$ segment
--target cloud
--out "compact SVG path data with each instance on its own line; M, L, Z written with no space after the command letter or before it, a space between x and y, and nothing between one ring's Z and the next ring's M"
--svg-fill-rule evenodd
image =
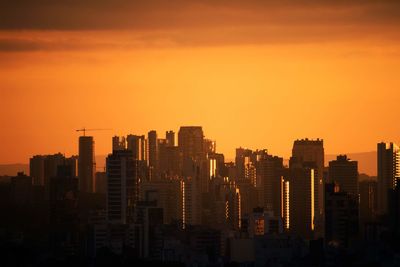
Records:
M266 0L251 0L247 1L235 0L200 0L196 1L182 0L151 0L139 1L117 0L112 1L100 0L34 0L3 0L0 4L0 29L4 32L37 31L60 32L98 32L105 31L128 32L132 35L128 38L124 35L113 40L88 40L83 34L75 40L66 40L58 35L52 40L40 39L20 39L0 38L0 51L9 51L75 49L90 47L105 48L109 47L124 48L147 46L168 46L172 45L187 46L287 43L336 41L354 39L398 40L400 29L400 1L392 0L375 1L371 0L282 0L278 1Z

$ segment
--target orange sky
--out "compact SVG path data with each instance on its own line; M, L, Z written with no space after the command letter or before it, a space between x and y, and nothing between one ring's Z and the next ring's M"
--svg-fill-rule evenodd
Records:
M337 6L332 0L325 6L320 6L317 1L302 1L308 5L299 6L287 1L280 5L271 0L268 7L261 1L250 1L252 5L242 6L238 0L226 5L213 6L212 1L198 1L191 5L178 1L167 7L156 0L154 6L140 5L130 7L126 1L120 1L122 7L111 9L102 22L97 18L106 11L92 3L91 21L80 15L79 10L87 10L88 6L75 7L76 20L70 20L65 6L51 6L51 14L59 12L61 18L52 22L52 16L42 23L36 18L50 11L43 1L24 21L17 20L21 15L7 15L0 19L0 163L27 162L31 155L62 152L68 155L77 153L77 133L73 130L84 126L91 128L112 128L112 131L94 132L97 154L108 154L111 148L111 135L144 134L155 128L162 137L167 129L178 131L180 125L203 125L206 137L217 140L217 149L232 159L235 147L268 148L272 154L289 157L294 138L324 138L327 153L374 151L379 140L399 142L400 123L398 112L400 96L400 69L399 22L396 15L400 8L394 1L381 1L387 5L378 6L369 0L365 6L354 0ZM129 20L129 11L140 11L133 21Z

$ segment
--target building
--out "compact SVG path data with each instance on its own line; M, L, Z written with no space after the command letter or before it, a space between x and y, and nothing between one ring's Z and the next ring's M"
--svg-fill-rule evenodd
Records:
M329 179L330 183L338 184L341 191L357 196L359 192L358 187L358 161L352 161L348 159L346 155L339 155L336 160L329 162Z
M96 182L95 181L96 188L95 192L101 194L106 194L107 192L107 177L106 172L96 172L95 176Z
M314 175L314 197L315 203L314 207L315 209L314 213L316 217L315 216L316 237L322 237L324 232L323 228L324 226L324 210L323 212L324 206L324 187L325 181L323 176L324 170L324 145L322 139L311 140L306 138L307 139L295 140L292 151L292 156L299 159L304 162L314 163L315 166Z
M305 239L314 239L315 223L315 178L316 168L315 164L302 162L300 159L292 157L290 160L290 177L289 208L290 209L289 216L289 229L292 234L299 236Z
M75 255L78 253L79 241L79 223L78 200L78 180L72 166L67 164L58 166L57 175L50 179L50 241L52 249L56 255L65 257Z
M339 246L347 248L352 243L350 242L358 237L359 222L358 199L358 195L350 194L340 189L340 185L333 183L329 184L326 184L325 205L325 213L326 218L325 223L325 233L326 243L335 247Z
M10 183L11 181L11 193L10 195L12 203L16 204L18 206L28 205L31 202L33 190L32 185L32 177L26 175L22 172L18 172L17 176L11 178Z
M32 177L33 181L33 185L37 185L44 186L45 182L44 173L44 166L45 156L40 155L36 155L31 158L30 159L30 176Z
M150 180L155 179L157 178L158 172L159 151L158 144L157 132L153 130L148 133L148 155L149 155L148 159L148 163L150 171Z
M248 227L247 231L250 237L252 238L256 236L261 236L275 234L282 234L284 229L282 219L279 217L273 215L271 211L266 211L262 208L255 208L252 213L245 217L248 221L246 224Z
M138 187L137 162L133 157L133 153L129 150L119 150L109 154L106 160L107 186L107 219L109 224L129 224L134 222L134 216L135 206L138 199Z
M184 126L180 128L178 135L178 144L183 154L183 159L189 159L204 158L204 136L203 132L202 127L194 126Z
M166 134L166 142L168 147L174 147L175 145L175 132L173 131L167 131Z
M201 211L202 213L201 204L201 195L199 191L198 183L191 177L186 177L181 182L181 186L182 206L181 215L183 227L185 227L188 225L201 225Z
M140 135L128 135L126 139L127 141L127 149L131 151L132 151L134 159L136 160L143 161L147 161L147 158L146 139L144 135L138 136Z
M241 148L241 147L236 149L235 164L237 171L237 180L250 180L255 179L253 174L249 169L253 170L254 169L255 171L255 163L253 162L251 157L253 153L253 151L249 149ZM254 181L251 182L254 184ZM251 177L248 176L250 175Z
M126 141L125 137L114 136L112 139L112 151L121 150L125 150L126 148Z
M180 150L182 154L182 175L186 178L190 178L191 182L189 183L197 183L196 188L198 194L208 192L209 180L209 173L207 173L207 161L206 154L204 150L204 136L203 132L202 127L194 126L182 126L179 131L178 136L178 145Z
M164 180L152 181L145 181L140 183L140 195L139 199L142 201L156 201L156 208L161 208L163 212L164 223L169 224L173 222L180 221L182 218L182 204L181 185L181 181L177 179L162 179Z
M282 173L283 169L283 158L276 157L269 155L265 155L259 159L257 163L257 177L260 182L262 195L262 205L266 211L273 212L274 215L280 218L283 216L282 211L282 183L283 177Z
M78 156L71 156L70 158L66 158L62 153L58 153L51 155L37 155L33 156L30 160L30 170L31 176L33 180L33 185L38 186L43 186L45 191L45 196L48 201L49 197L49 189L50 179L58 174L57 173L58 167L66 165L71 168L72 175L78 176Z
M390 192L393 191L397 184L397 181L400 177L400 149L396 144L392 143L380 143L377 145L378 171L378 212L380 215L384 215L388 213L388 200Z
M92 136L80 136L79 139L79 158L78 162L79 182L79 188L80 192L87 193L95 193L95 174L96 170L95 155L95 143Z
M374 222L376 220L377 214L377 182L372 180L368 181L363 181L359 183L359 188L360 204L359 202L360 218L361 226L362 226L366 223Z
M136 216L136 223L138 226L138 242L137 246L139 249L139 256L142 258L161 259L162 241L157 233L157 229L164 223L163 218L163 209L158 207L156 200L152 201L145 197L146 200L138 201Z

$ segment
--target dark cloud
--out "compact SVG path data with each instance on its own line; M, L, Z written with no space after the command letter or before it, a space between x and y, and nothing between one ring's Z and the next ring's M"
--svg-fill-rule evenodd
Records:
M0 4L0 29L8 29L91 30L114 29L169 29L191 27L204 27L224 25L230 25L235 26L262 23L314 23L325 22L329 19L331 23L347 23L352 24L378 23L383 24L400 22L400 1L390 0L290 0L251 0L247 1L237 0L200 0L196 1L182 0L145 0L141 1L115 0L33 0L3 0Z
M394 0L278 0L200 0L196 1L182 0L145 0L141 1L115 0L1 0L0 5L0 30L18 32L22 30L33 31L54 31L77 32L88 31L128 31L134 33L132 38L122 40L106 40L94 43L82 37L78 40L67 40L60 38L54 40L42 39L14 39L6 38L0 39L0 51L10 51L77 49L93 47L124 48L143 46L181 45L186 46L223 45L300 42L317 42L335 40L371 38L397 40L400 32L400 1Z

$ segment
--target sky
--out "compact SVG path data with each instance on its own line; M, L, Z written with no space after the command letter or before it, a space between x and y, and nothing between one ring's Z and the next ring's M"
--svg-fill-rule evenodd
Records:
M217 1L149 0L145 1L67 0L2 0L0 4L0 163L26 163L32 155L61 152L69 155L77 153L79 134L75 130L81 128L106 128L111 130L91 132L96 142L96 154L104 155L110 152L112 135L145 134L154 128L163 138L166 130L178 131L181 125L202 125L206 137L217 141L217 150L232 159L236 147L265 148L272 154L289 158L294 139L303 138L324 138L325 152L331 154L375 151L377 142L386 141L400 142L399 104L400 100L400 2L393 0L337 0L255 1L223 0Z

